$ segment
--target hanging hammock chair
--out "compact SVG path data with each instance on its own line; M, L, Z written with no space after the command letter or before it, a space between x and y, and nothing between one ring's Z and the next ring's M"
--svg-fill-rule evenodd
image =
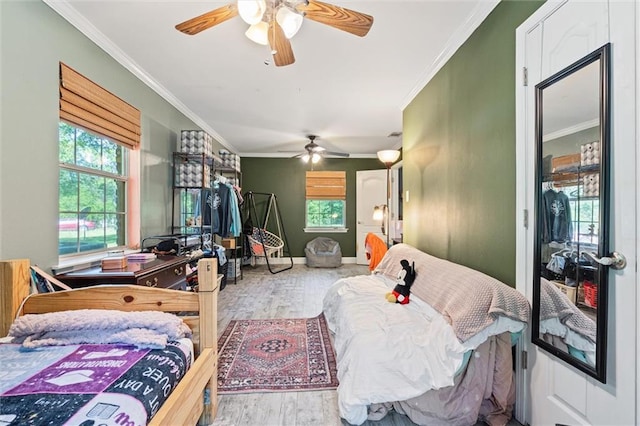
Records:
M255 259L263 258L270 272L274 274L293 268L293 258L291 257L288 243L282 222L282 219L278 208L275 194L271 193L255 193L250 191L245 194L245 199L248 205L248 220L249 224L246 232L251 228L251 233L246 233L246 243L252 255L251 262L253 267ZM267 207L262 224L257 227L251 225L251 217L257 218L255 195L267 196ZM277 269L273 269L269 259L276 257L289 257L289 265ZM275 231L273 232L266 230L269 226Z
M271 256L284 247L284 241L276 235L264 229L254 227L251 235L247 235L250 245L250 249L253 256L260 257Z

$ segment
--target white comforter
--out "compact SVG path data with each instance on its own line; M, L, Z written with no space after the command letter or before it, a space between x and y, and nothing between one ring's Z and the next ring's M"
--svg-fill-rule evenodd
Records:
M452 328L439 313L418 298L412 298L408 305L392 304L385 299L385 295L396 283L381 275L366 275L338 280L328 291L323 301L323 309L329 327L335 334L339 385L338 392L340 415L351 424L362 424L367 418L367 405L374 403L405 400L420 395L429 390L453 385L455 373L462 364L463 355L469 348L458 341Z

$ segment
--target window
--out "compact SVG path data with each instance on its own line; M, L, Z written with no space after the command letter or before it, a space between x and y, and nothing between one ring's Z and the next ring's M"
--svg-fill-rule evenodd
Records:
M308 171L306 174L306 206L305 210L306 214L306 231L318 231L337 230L344 231L346 228L346 205L345 201L346 195L346 173L343 171Z
M585 197L583 194L583 185L578 186L567 186L562 189L568 197L571 214L572 229L573 231L572 241L578 242L582 245L588 244L592 244L597 247L599 239L599 197Z
M60 256L107 250L114 247L124 247L139 239L138 230L139 220L129 217L128 212L138 212L139 202L137 151L140 140L140 112L133 107L64 64L60 63L59 184L59 205L58 228Z
M63 122L59 126L59 156L60 164L59 187L59 255L74 254L117 247L126 245L126 197L128 149L109 140Z

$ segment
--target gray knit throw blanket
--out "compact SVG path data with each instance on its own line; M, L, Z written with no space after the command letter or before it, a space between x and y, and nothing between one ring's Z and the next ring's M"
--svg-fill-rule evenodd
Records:
M35 348L45 346L54 346L78 344L107 344L114 343L135 345L140 348L164 348L168 341L191 336L191 330L180 318L172 314L155 311L127 312L112 310L86 309L42 314L30 314L17 318L11 326L9 332L9 336L13 337L13 343L21 343L26 348Z

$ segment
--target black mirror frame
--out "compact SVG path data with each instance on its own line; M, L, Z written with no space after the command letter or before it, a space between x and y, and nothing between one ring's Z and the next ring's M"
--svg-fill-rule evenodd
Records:
M609 256L610 174L609 170L610 146L610 110L610 43L608 43L543 81L535 86L535 119L536 162L535 179L535 227L533 289L533 310L531 339L532 343L561 359L576 368L601 382L606 384L607 348L608 283L608 266L598 266L597 320L596 349L595 353L596 359L594 368L540 338L540 285L542 210L542 181L543 177L542 156L542 147L543 123L541 107L543 98L542 90L594 62L600 60L600 85L599 89L600 99L600 139L601 143L600 174L600 203L599 220L601 225L598 244L598 257Z

